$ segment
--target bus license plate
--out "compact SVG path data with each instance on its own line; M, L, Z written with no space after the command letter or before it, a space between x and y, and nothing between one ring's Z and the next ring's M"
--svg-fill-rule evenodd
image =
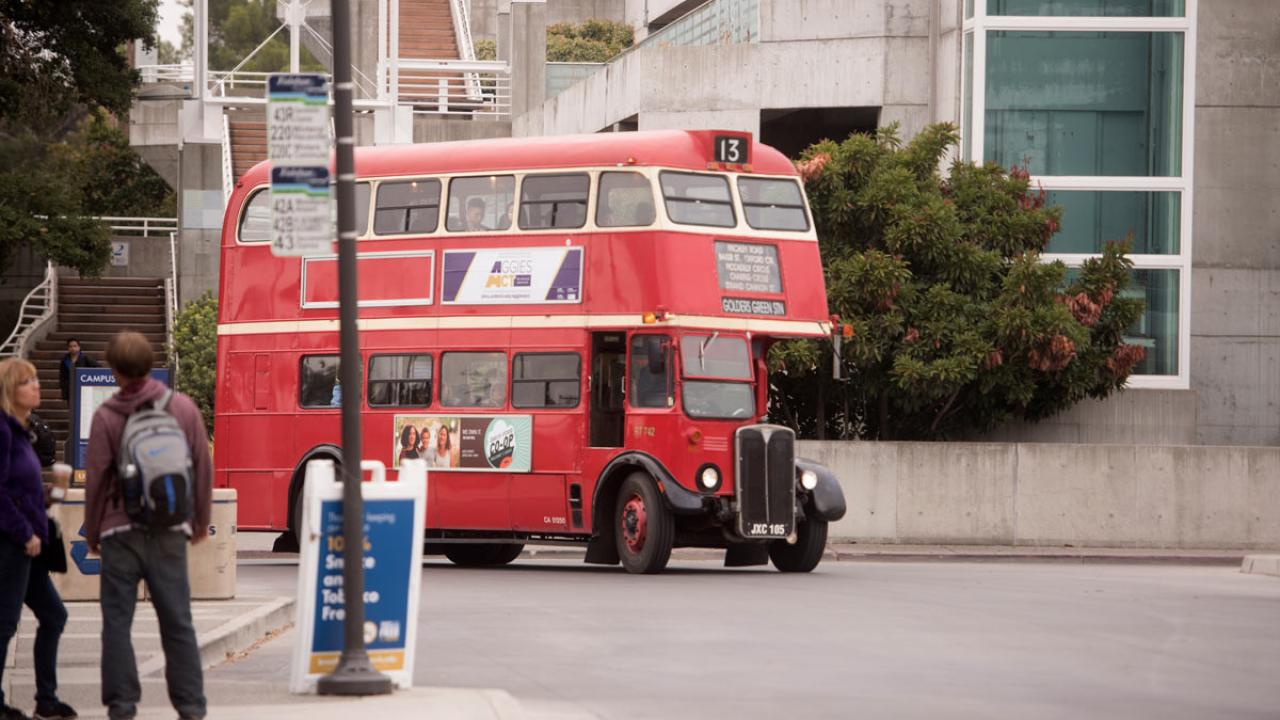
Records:
M784 538L790 534L790 529L786 523L749 523L746 527L746 533L748 537L763 537Z

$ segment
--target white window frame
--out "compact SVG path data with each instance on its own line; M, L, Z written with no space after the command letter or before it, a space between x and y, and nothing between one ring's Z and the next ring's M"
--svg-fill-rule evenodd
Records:
M960 53L963 67L964 43L973 42L971 116L961 118L962 132L968 135L971 160L983 163L985 155L985 94L987 38L991 31L1082 32L1178 32L1183 34L1182 138L1180 175L1163 177L1058 176L1039 175L1030 177L1033 184L1047 191L1057 190L1178 192L1180 202L1179 253L1164 255L1130 255L1135 270L1162 269L1179 269L1177 375L1132 375L1127 384L1133 388L1190 389L1193 220L1193 194L1198 0L1185 0L1185 17L987 16L985 0L973 0L973 17L964 20ZM1042 258L1047 261L1060 260L1069 267L1080 267L1092 254L1045 253ZM965 81L961 77L960 115L965 107Z

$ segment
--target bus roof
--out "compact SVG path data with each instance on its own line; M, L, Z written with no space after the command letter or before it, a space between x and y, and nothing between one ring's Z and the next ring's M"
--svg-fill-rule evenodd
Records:
M460 141L355 148L356 174L361 177L379 177L416 174L444 174L623 165L672 167L693 170L706 170L713 157L714 137L722 135L745 137L747 133L719 130L659 130L646 131ZM796 172L790 161L780 152L751 138L750 172L778 175L792 175ZM241 178L241 182L252 187L268 182L269 160L256 165Z

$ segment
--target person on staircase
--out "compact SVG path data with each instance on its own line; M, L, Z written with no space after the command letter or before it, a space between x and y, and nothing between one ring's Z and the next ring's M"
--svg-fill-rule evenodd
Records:
M62 400L69 404L70 392L74 369L80 367L95 368L100 366L86 353L82 352L80 343L77 338L72 338L67 341L67 352L63 357L59 366L59 383Z

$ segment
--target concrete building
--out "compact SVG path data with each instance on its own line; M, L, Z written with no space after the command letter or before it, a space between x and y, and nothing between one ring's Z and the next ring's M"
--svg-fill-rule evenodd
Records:
M1134 288L1148 307L1132 338L1148 351L1128 391L1104 402L1089 402L1043 424L1003 429L998 439L1185 444L1280 445L1280 225L1272 198L1280 183L1280 4L1267 0L718 0L702 3L671 0L627 0L622 16L639 29L639 46L512 122L515 135L712 126L750 131L789 153L815 140L899 122L907 137L929 122L948 121L962 126L963 157L1009 165L1029 160L1033 176L1066 211L1064 229L1050 244L1050 255L1076 267L1108 241L1134 233Z
M367 79L357 137L364 144L665 128L715 127L748 131L792 155L817 140L898 123L908 137L930 122L949 121L962 127L964 157L1007 165L1028 160L1034 177L1067 212L1063 230L1050 244L1052 256L1076 267L1109 240L1134 233L1134 291L1146 299L1147 311L1132 338L1148 351L1128 390L1104 402L1087 402L1043 424L1002 429L995 439L1176 444L1280 445L1280 212L1271 200L1280 186L1280 3L1269 0L474 0L360 0L357 76ZM194 91L135 112L133 139L172 178L181 176L183 298L215 285L219 201L236 177L225 117L253 110L262 99L229 97L227 76L197 70ZM549 68L545 62L545 25L590 17L626 21L636 28L638 45L601 67ZM386 12L437 12L453 21L456 54L443 62L410 54L411 35L377 32ZM495 65L470 65L474 39L495 39L499 58ZM326 19L306 17L318 30L323 38Z

